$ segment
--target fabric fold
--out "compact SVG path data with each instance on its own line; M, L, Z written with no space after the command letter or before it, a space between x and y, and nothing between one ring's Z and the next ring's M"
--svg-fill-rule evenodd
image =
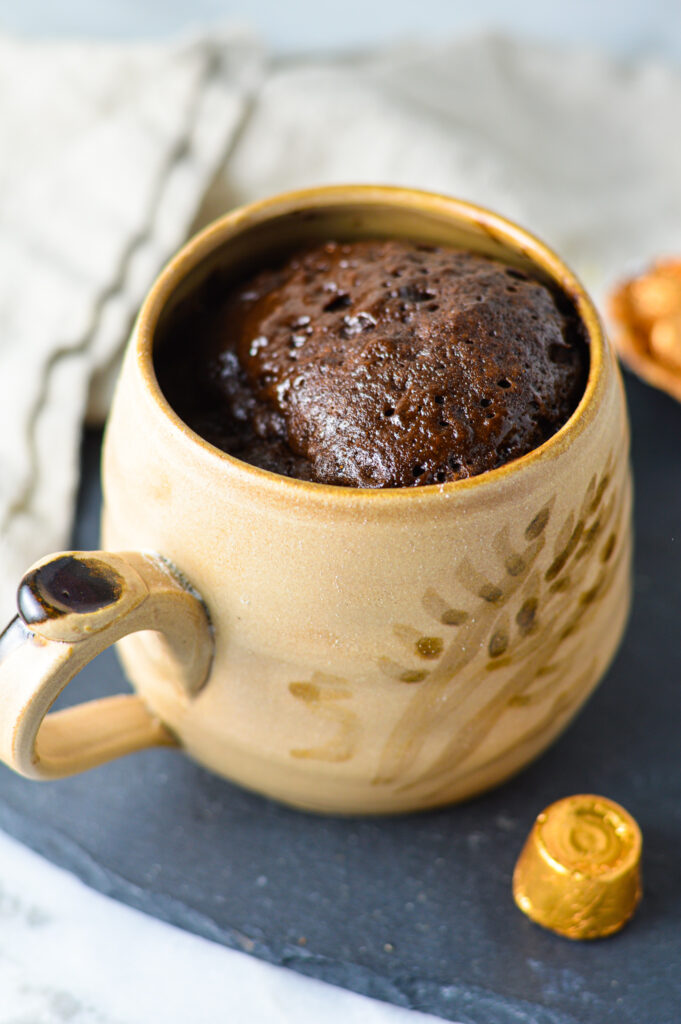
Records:
M90 417L101 418L109 396L111 375L100 372L114 365L139 305L158 270L187 237L201 201L236 136L261 73L262 59L257 43L246 35L228 32L219 37L172 44L122 46L30 43L0 39L0 147L4 185L0 197L0 369L3 390L0 406L0 609L9 616L17 582L30 561L67 543L77 479L79 438L89 399Z

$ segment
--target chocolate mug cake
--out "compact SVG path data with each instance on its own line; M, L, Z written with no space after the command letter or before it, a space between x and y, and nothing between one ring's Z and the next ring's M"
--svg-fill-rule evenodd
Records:
M582 325L566 296L524 272L475 252L394 240L366 240L342 244L332 241L293 254L281 266L261 271L234 287L215 275L179 309L157 357L157 373L166 398L190 427L217 447L255 466L304 480L366 488L404 487L453 481L494 469L538 447L561 427L574 411L584 391L589 360Z

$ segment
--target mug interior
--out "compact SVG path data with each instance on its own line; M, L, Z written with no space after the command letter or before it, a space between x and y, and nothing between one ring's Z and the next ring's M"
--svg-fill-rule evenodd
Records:
M140 351L159 399L186 430L190 430L168 402L159 383L156 366L171 324L182 305L189 301L212 275L219 274L221 285L231 288L261 269L275 267L294 251L332 239L343 243L363 239L398 239L474 250L523 271L561 291L583 322L587 341L588 375L580 403L559 430L541 445L516 460L468 479L449 482L445 487L458 487L523 464L527 459L566 439L566 434L577 429L600 382L604 341L597 313L577 279L551 250L523 229L492 212L452 198L390 187L352 186L306 190L252 204L216 221L188 243L163 272L139 316L146 329L139 331ZM356 492L364 489L313 483L260 470L218 449L192 431L195 439L219 455L255 472L277 477L284 483ZM381 493L441 489L442 485L431 484L420 487L381 489Z

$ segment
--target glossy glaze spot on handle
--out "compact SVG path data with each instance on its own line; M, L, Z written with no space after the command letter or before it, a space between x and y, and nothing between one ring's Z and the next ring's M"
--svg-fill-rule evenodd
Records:
M0 637L0 756L10 767L34 779L60 778L145 747L176 745L176 739L139 696L123 694L49 713L53 702L78 671L109 646L131 632L149 630L162 634L167 666L167 683L187 704L207 681L213 659L213 636L207 611L199 596L172 566L158 555L139 552L61 552L32 567L21 582L18 595L19 613Z
M27 626L70 613L87 613L99 610L118 601L122 595L123 578L109 565L101 559L63 555L52 560L29 572L23 579L18 591L18 607L22 618Z

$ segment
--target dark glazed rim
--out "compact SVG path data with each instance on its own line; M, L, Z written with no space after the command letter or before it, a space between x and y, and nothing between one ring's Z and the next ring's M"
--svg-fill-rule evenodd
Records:
M194 237L167 264L155 282L142 305L133 334L138 366L147 395L175 430L215 461L216 469L224 474L225 469L273 496L325 498L336 503L357 503L358 499L393 503L431 501L436 494L460 495L506 481L529 467L551 460L568 448L592 421L604 392L607 357L606 341L596 309L576 276L550 248L524 229L496 213L479 206L444 195L391 186L347 185L304 189L275 196L239 208L213 222ZM578 406L562 427L541 445L513 461L470 478L413 487L359 488L305 481L263 470L220 450L192 430L171 407L160 388L153 365L153 346L156 327L167 301L186 276L217 249L259 223L297 211L338 207L343 205L393 207L475 226L508 250L530 260L572 299L588 335L590 364L586 386Z

